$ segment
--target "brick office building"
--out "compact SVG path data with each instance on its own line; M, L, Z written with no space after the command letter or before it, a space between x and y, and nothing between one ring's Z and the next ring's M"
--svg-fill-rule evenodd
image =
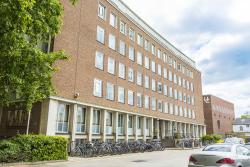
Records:
M167 41L148 25L120 0L80 0L74 8L69 4L67 0L63 0L64 10L64 23L60 35L53 40L53 50L64 49L70 56L69 61L57 62L60 69L53 77L53 82L58 94L48 98L34 107L31 117L36 119L31 120L31 132L49 135L61 135L69 137L72 141L79 140L116 140L145 140L155 138L164 138L178 132L184 136L198 138L206 133L205 130L202 100L201 73L195 68L195 62L186 56ZM24 129L26 117L21 109L17 108L5 109L0 113L1 122L0 135L8 136Z
M230 102L224 100L218 97L210 95L204 95L203 98L203 103L204 111L205 121L207 128L207 133L210 134L218 134L225 135L226 133L230 133L233 131L233 127L232 125L235 119L234 106L234 104Z

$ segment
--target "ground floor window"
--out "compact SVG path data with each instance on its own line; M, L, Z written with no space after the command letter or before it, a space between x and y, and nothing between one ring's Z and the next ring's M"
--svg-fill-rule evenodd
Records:
M77 121L76 132L79 133L84 133L86 129L85 126L86 128L85 124L86 126L86 108L82 107L78 107L77 110L77 115L76 113L77 117Z
M92 127L93 125L92 129L92 133L95 134L100 134L100 117L101 111L96 109L94 109L93 112L93 122Z
M62 103L58 105L58 110L56 124L57 125L56 128L56 132L61 133L67 133L68 131L68 126L69 114L70 106L68 104L64 104Z

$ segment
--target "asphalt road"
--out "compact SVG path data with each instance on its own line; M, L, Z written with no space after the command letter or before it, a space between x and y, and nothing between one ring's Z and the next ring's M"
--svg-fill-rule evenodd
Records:
M87 158L75 158L69 157L69 161L65 162L47 163L48 164L32 165L32 166L36 167L40 166L45 167L186 167L188 163L188 159L191 153L197 152L200 150L167 150L165 151L154 152L146 153L139 153L123 155L109 156L105 157ZM29 167L31 166L30 164ZM24 167L26 166L21 166Z

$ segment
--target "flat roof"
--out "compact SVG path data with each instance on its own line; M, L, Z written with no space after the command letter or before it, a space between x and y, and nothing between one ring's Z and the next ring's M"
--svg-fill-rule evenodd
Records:
M150 36L157 42L170 51L177 57L195 69L196 69L196 62L187 56L168 41L155 30L150 26L141 18L134 12L121 0L109 0L107 1L111 4L121 12L130 20L138 26L146 33Z

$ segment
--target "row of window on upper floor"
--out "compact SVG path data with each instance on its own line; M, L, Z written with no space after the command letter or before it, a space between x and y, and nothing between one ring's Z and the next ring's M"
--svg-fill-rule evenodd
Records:
M168 64L178 71L180 71L187 76L193 78L193 72L186 67L187 66L180 64L182 63L177 63L177 61L169 55L168 55L160 49L156 49L156 48L155 44L151 44L148 39L144 38L143 37L138 31L137 36L135 30L131 27L129 27L127 32L127 24L121 19L120 18L119 25L119 32L126 36L127 34L131 41L135 42L141 47L152 54L152 55L156 56L163 61L163 62ZM105 6L101 3L99 3L98 8L98 15L101 19L106 20L107 15L107 11ZM109 23L112 27L117 28L118 26L118 19L117 15L112 12L110 12L109 19ZM99 26L98 25L97 32L97 40L102 43L104 44L105 29ZM109 34L109 47L114 50L116 50L115 40L116 40L114 35L113 34ZM125 42L121 41L120 44L120 53L125 55Z
M167 68L162 68L161 65L158 65L158 75L162 77L162 70L163 72L163 78L173 82L175 84L186 89L192 91L190 92L194 92L194 87L193 83L180 77L175 74L172 74L172 71L165 69ZM104 60L104 54L98 51L96 51L95 60L95 67L101 70L104 70ZM107 72L111 74L115 75L115 71L116 63L114 59L110 57L108 57L107 68ZM123 64L119 62L118 64L117 62L118 68L118 76L123 79L126 79L126 66ZM131 67L128 67L128 81L130 82L134 82L136 73ZM143 84L142 80L143 76L141 71L137 71L137 85L142 86ZM145 75L144 78L144 84L146 88L149 88L149 81L150 79L148 75ZM144 64L145 68L149 69L149 59L143 59L146 60ZM154 73L155 71L155 62L151 60L151 68ZM152 78L152 90L155 91L155 79Z

